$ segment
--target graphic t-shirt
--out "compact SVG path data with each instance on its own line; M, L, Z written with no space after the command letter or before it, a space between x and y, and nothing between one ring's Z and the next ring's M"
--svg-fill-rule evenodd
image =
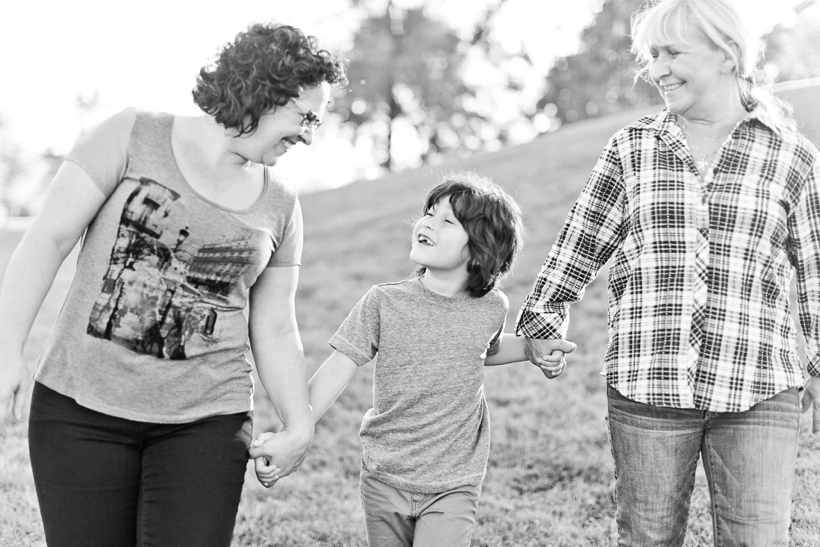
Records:
M172 115L137 112L131 109L118 113L77 143L67 159L81 166L108 198L84 235L74 280L35 373L36 380L96 411L133 420L160 423L182 423L212 415L245 412L252 409L253 385L248 358L248 322L244 312L253 283L266 267L298 266L301 255L301 215L296 195L266 175L263 191L253 205L243 210L233 210L209 201L189 186L177 166L171 147Z

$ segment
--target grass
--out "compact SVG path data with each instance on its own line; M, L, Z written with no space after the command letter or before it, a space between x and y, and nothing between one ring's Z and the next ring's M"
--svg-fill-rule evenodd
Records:
M609 135L638 116L638 112L574 124L525 145L450 163L302 197L306 228L306 242L298 300L299 320L310 372L330 353L326 342L358 298L374 283L405 278L414 268L407 258L410 225L440 170L473 169L500 181L521 203L528 233L523 255L504 288L512 302L508 330L559 227ZM612 498L613 471L605 421L605 383L599 373L606 341L606 287L603 273L593 282L582 301L573 307L569 338L580 344L566 373L556 381L547 381L535 367L525 363L486 369L486 391L492 418L492 450L472 545L481 546L608 546L615 507ZM314 446L300 471L268 491L258 485L249 466L234 538L235 546L364 546L365 542L358 488L360 449L357 436L361 418L371 403L370 365L358 374L342 397L317 426ZM0 448L0 545L44 546L28 460L25 424L9 424L9 438ZM808 416L803 417L793 509L792 546L820 545L820 436L811 436ZM34 328L26 353L32 363L45 341L72 272L70 259L60 274ZM704 474L698 471L686 547L711 544L711 523ZM812 101L817 95L817 87L782 92L794 105L804 133L820 145L820 120ZM257 395L256 432L273 426L275 416L262 390ZM6 261L20 233L0 233L0 267Z

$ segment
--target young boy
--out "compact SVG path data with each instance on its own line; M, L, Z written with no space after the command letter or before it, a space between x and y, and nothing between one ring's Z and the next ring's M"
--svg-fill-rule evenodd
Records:
M496 287L501 277L509 271L521 244L521 220L517 204L492 181L474 174L462 173L449 176L428 195L421 218L414 225L410 258L419 265L416 278L374 286L357 304L329 342L335 350L310 380L310 398L315 421L319 419L347 386L356 370L376 357L373 384L373 407L365 414L360 433L363 450L361 489L369 546L469 546L489 452L489 416L483 388L483 366L525 361L524 339L502 333L508 308L508 298ZM278 468L256 457L257 476L264 485L278 480ZM562 352L542 358L541 369L555 371L561 367ZM252 456L265 455L266 434L255 441ZM562 353L574 351L574 344L567 341Z

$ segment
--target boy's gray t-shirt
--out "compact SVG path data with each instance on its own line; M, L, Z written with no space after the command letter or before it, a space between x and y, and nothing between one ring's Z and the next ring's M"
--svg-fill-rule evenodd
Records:
M248 358L248 322L244 313L252 285L265 268L297 266L301 258L301 215L295 193L266 176L264 188L256 202L245 210L231 210L206 199L189 186L177 167L171 146L172 115L126 110L105 121L94 132L79 140L66 160L81 166L108 198L84 234L76 273L52 333L38 363L35 379L86 407L110 415L143 422L183 423L214 415L246 412L252 409L253 382Z
M436 493L471 484L480 484L484 477L490 444L489 415L484 395L484 359L498 351L508 307L507 297L496 288L480 299L465 294L448 298L426 289L419 278L399 282L376 285L359 301L329 342L332 347L348 356L360 366L376 357L373 382L373 407L365 414L360 432L364 467L378 479L396 488L416 493Z

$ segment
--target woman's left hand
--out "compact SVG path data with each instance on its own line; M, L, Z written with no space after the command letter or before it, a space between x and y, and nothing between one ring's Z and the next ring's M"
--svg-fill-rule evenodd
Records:
M249 451L250 457L255 459L255 470L260 481L264 486L269 487L282 478L294 472L299 468L305 457L310 446L311 436L298 434L292 430L285 429L276 434L268 433L261 435L252 443Z
M812 433L817 434L820 430L820 378L816 377L811 377L805 382L804 391L801 402L802 412L806 412L811 408L813 409L812 422Z

